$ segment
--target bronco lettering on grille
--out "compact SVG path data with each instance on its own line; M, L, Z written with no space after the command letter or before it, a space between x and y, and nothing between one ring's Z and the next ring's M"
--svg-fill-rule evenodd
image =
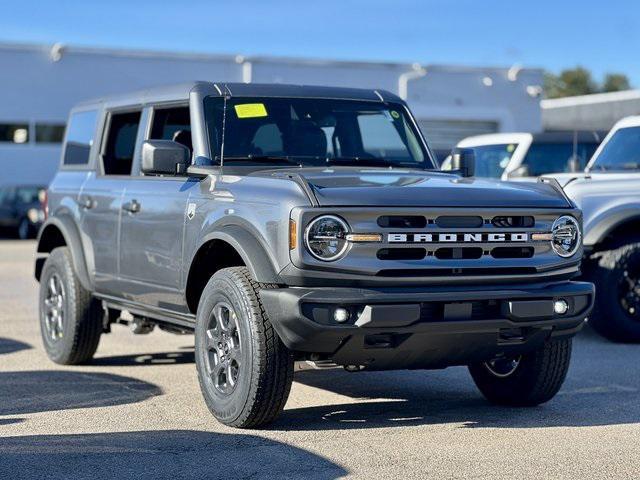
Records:
M440 233L436 234L426 233L389 233L387 239L389 243L490 243L513 242L529 242L529 233Z

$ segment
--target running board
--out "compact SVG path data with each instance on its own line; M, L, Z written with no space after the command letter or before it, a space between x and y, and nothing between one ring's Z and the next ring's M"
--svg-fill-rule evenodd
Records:
M106 307L118 310L125 310L136 316L144 317L152 320L182 327L192 330L195 328L195 315L191 314L184 314L165 309L143 305L119 298L106 295L94 294L95 297L103 301Z

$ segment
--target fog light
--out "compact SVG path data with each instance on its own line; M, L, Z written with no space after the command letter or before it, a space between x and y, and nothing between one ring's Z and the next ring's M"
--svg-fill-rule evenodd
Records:
M340 307L334 310L334 314L333 316L335 321L339 323L343 323L347 321L348 320L350 315L348 310L344 308Z
M568 310L569 306L566 300L562 299L561 299L554 301L554 312L557 314L561 315L565 314Z

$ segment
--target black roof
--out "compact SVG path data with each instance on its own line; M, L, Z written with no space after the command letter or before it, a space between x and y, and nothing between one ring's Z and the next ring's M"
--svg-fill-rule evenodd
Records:
M391 102L404 103L396 94L383 90L322 86L279 84L237 83L193 81L184 83L150 88L121 94L111 95L83 102L74 108L80 108L97 103L138 104L150 102L188 99L190 91L199 90L207 95L253 96L324 98Z

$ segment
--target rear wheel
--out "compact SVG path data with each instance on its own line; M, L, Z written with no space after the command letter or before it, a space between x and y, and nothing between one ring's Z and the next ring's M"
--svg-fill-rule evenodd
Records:
M243 267L221 269L210 279L203 292L198 308L195 335L196 363L201 390L208 408L219 421L227 425L240 428L257 427L273 421L283 409L290 391L293 375L293 356L276 334L263 308L258 295L260 286L252 278L248 270Z
M41 334L46 352L50 359L56 363L70 365L83 363L92 358L97 348L102 331L103 312L99 302L92 297L91 292L84 289L80 283L74 271L71 255L67 247L59 247L52 251L44 264L40 280L39 310Z
M610 340L622 342L640 342L640 243L633 243L614 250L603 252L599 257L590 274L590 278L596 285L595 307L588 323L599 333Z
M489 362L485 362L468 366L475 383L484 396L492 403L500 405L517 406L533 406L546 402L555 396L564 381L570 362L572 340L568 339L548 340L543 346L532 352L518 356L497 358Z

